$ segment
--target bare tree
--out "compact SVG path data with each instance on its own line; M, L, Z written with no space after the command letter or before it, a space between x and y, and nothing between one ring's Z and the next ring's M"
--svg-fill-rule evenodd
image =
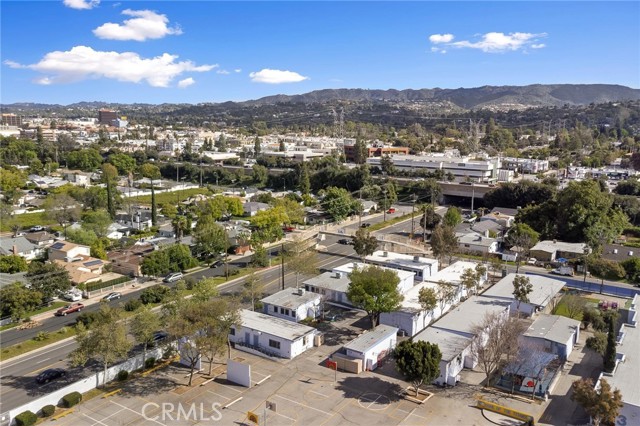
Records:
M517 352L517 340L522 328L517 319L508 316L503 313L490 312L486 314L479 324L475 324L472 328L472 332L474 336L472 340L472 351L480 367L486 376L485 387L490 385L492 374L500 364L504 356L508 359L514 357Z
M260 277L256 274L255 270L251 270L251 272L246 276L245 281L243 285L242 295L243 299L250 301L251 305L251 311L255 310L257 302L262 296L265 290L265 284L260 281Z

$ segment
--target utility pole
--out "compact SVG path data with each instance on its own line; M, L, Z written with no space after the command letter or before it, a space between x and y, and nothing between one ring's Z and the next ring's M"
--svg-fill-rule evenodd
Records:
M383 221L386 222L387 203L387 199L386 194L387 196L386 190L383 191L384 195L384 208L383 217Z
M362 222L362 218L363 210L361 192L361 187L359 190L359 199L360 203L359 212L359 227L361 227Z
M414 219L415 207L416 199L415 192L412 196L412 208L411 225L411 229L410 240L413 240L415 229L415 224Z
M281 254L280 252L281 258L281 289L284 290L285 288L285 273L284 254L284 243L282 243L281 246Z
M203 164L201 161L200 166L200 186L202 189L203 185Z
M471 206L471 215L473 215L474 211L474 206L475 190L475 186L476 185L472 184L472 189Z
M179 184L179 165L180 164L176 163L176 184L177 186L176 191L177 205L179 205L179 190L178 192Z

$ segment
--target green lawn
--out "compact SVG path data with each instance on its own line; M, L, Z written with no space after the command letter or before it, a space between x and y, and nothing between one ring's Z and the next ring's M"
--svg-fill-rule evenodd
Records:
M12 223L16 223L20 225L22 229L27 229L33 226L38 225L46 226L47 225L53 225L56 223L46 218L46 212L40 212L38 213L28 213L16 215L13 216L11 221L3 221L0 225L0 231L11 231L10 227Z
M75 327L66 327L56 332L50 333L46 339L38 341L33 339L11 346L4 348L0 351L0 362L14 357L40 348L57 342L73 336L77 333Z
M568 317L570 317L568 311L566 303L564 298L567 296L564 296L560 301L554 310L552 314ZM600 300L593 298L582 297L586 302L588 304L593 304L597 305ZM582 313L580 313L577 318L573 318L577 320L582 320Z
M68 302L54 302L49 306L45 306L36 310L25 313L24 318L29 318L36 315L49 311L56 310L68 304ZM0 327L0 331L1 331L15 327L20 324L16 322Z
M386 228L387 227L411 218L413 216L410 214L406 214L406 215L394 217L384 222L380 222L375 224L373 224L367 229L371 232ZM389 213L387 216L390 217ZM418 215L415 216L418 217Z
M156 194L156 202L158 205L163 204L176 204L183 201L187 200L189 197L200 194L211 195L211 192L206 188L192 188L190 189ZM132 197L132 199L140 203L145 204L151 204L151 195L146 195L144 196Z

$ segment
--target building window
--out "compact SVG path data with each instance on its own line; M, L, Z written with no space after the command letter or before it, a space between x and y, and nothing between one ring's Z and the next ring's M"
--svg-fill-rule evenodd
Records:
M310 291L309 285L306 285L305 283L305 291Z
M281 342L270 339L269 340L269 347L275 348L276 349L280 349L280 343Z
M235 328L231 328L230 331L230 335L235 335Z
M273 306L273 312L276 313L278 312L278 308L277 306Z
M304 336L303 339L303 346L306 346L308 341L307 339L309 338L306 336Z
M289 309L286 309L285 311L285 315L289 316L290 313L288 312L290 312Z
M291 310L291 317L295 317L294 318L296 317L296 312L295 310Z
M281 307L280 309L280 313L283 314L285 313L285 309Z

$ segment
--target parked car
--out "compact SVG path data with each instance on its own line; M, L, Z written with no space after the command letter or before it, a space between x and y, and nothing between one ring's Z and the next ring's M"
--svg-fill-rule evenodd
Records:
M396 209L392 207L393 208L389 208L387 212L388 214L392 214L396 212Z
M103 301L108 301L120 299L122 296L122 294L118 292L111 292L102 298Z
M35 379L38 384L44 384L56 379L66 376L66 370L59 368L53 368L42 371Z
M567 276L572 276L574 275L574 271L572 267L570 266L559 266L561 267L552 270L551 273L553 274Z
M80 292L74 291L70 291L65 293L61 296L62 299L73 302L77 302L81 300L82 300L82 293Z
M216 260L209 266L212 268L217 268L223 265L225 263L221 260Z
M156 343L160 342L164 340L168 337L168 333L166 331L160 330L153 333L153 342Z
M535 258L529 258L527 262L527 264L535 266L537 263L537 259Z
M170 283L178 281L182 279L183 278L183 274L180 272L174 272L176 273L171 273L164 277L163 282L168 283Z
M291 226L283 226L282 229L283 231L288 233L289 232L293 232L295 228Z
M71 313L78 312L80 312L84 307L85 306L81 303L73 303L75 304L68 305L59 309L60 310L56 311L55 315L60 316L65 316Z
M32 227L31 227L29 231L30 232L40 232L45 230L44 226L36 225Z
M367 228L371 226L371 224L366 222L364 223L363 223L359 226L362 228Z
M351 240L347 239L340 239L336 242L339 244L344 245L350 245L352 243Z

